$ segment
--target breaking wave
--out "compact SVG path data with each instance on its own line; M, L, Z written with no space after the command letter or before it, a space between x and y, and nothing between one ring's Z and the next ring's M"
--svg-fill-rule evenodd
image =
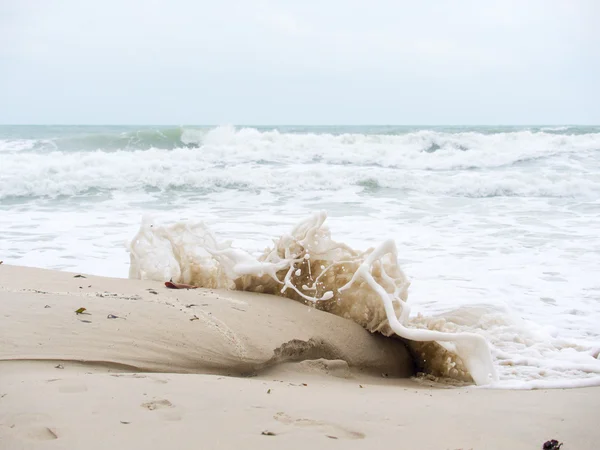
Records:
M99 127L92 132L86 128L73 126L70 135L55 137L48 135L37 139L27 138L0 139L0 153L25 152L82 152L99 150L108 152L120 150L145 150L153 148L172 149L186 147L197 147L202 136L206 131L201 130L187 129L181 127L157 129L147 128L117 132Z
M387 189L443 195L475 197L509 196L556 197L597 196L600 192L600 180L597 175L600 164L600 133L561 134L557 131L519 131L492 133L420 130L399 134L326 133L265 131L249 128L218 127L213 129L189 129L183 128L131 131L118 134L72 135L54 139L5 139L0 142L2 169L0 173L0 198L45 197L84 195L91 192L138 191L166 192L191 190L206 193L228 190L263 191L286 193L302 191L333 191L348 189L368 192Z

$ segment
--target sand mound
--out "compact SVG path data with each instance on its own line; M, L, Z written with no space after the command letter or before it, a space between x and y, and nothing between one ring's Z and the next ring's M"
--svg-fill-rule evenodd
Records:
M412 361L403 344L399 341L372 334L353 322L293 301L262 294L198 289L186 291L166 289L160 282L116 279L88 276L75 278L75 274L3 265L0 269L0 360L54 360L58 364L73 361L137 371L250 375L283 362L324 359L345 361L352 370L370 371L398 376L410 376L413 371ZM86 308L83 314L75 314L76 309Z

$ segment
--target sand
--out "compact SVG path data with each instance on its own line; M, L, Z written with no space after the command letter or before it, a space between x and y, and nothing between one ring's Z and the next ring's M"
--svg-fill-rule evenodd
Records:
M157 282L107 278L23 267L0 265L0 449L118 449L307 448L372 448L385 445L398 449L534 449L553 438L564 442L563 450L597 448L600 432L595 422L600 400L600 388L560 390L514 391L475 388L445 389L427 386L408 378L413 372L412 360L401 341L371 335L353 322L313 309L287 299L258 294L210 290L169 290ZM83 306L86 314L74 313Z

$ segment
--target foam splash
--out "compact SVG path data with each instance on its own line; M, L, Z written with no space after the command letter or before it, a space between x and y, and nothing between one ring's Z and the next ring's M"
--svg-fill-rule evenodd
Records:
M399 265L395 243L390 240L362 253L331 239L330 230L325 226L326 212L319 212L302 221L289 233L282 236L258 258L232 246L230 241L220 242L203 223L179 223L169 226L157 226L145 219L129 246L131 262L129 278L178 281L203 287L235 289L284 296L352 320L371 332L378 332L388 336L396 335L406 340L420 359L421 367L436 376L447 376L464 381L472 380L478 385L489 385L498 379L487 342L481 335L468 332L449 333L409 326L410 307L407 303L409 281Z

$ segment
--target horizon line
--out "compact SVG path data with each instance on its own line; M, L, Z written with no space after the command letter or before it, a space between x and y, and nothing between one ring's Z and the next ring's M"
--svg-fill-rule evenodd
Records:
M123 123L17 123L1 123L0 126L80 126L85 127L116 126L125 126L129 127L136 126L158 126L181 127L191 126L208 127L224 127L228 126L239 127L338 127L530 127L553 126L565 126L569 127L578 126L584 126L588 127L600 126L600 124L584 123L543 123L505 124L493 123L471 124L467 123L457 124L429 124L425 123L411 124L372 124L367 123L363 124L316 124L294 123L281 124L271 123L262 124L240 123L205 124L197 123Z

